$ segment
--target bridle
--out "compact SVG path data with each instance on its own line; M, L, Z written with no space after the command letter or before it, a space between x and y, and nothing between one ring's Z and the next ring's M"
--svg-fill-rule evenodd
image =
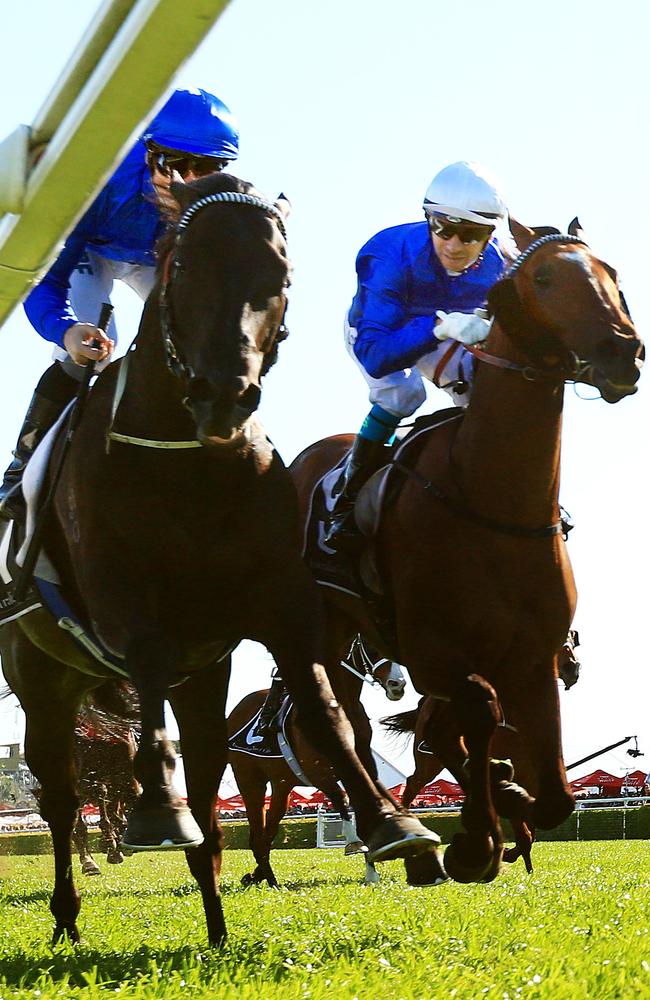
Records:
M173 243L163 262L159 304L160 321L166 364L171 373L181 380L191 381L194 377L194 371L181 354L174 341L174 322L171 301L171 287L180 267L178 255L183 237L195 216L206 206L216 203L229 203L253 207L265 212L274 219L285 241L287 236L283 215L276 205L260 197L237 192L219 192L199 199L191 204L181 217L177 224ZM135 346L135 341L122 360L114 393L110 421L106 436L106 452L109 452L112 441L143 447L167 450L192 449L204 447L197 439L187 441L175 440L156 440L118 433L113 430L113 425L126 385L130 354ZM288 336L283 314L281 322L272 333L273 343L278 344ZM265 374L271 363L267 354L261 374Z
M174 375L182 379L191 380L195 374L191 366L185 361L174 340L174 323L171 299L171 288L180 266L178 256L183 238L191 222L202 209L211 204L220 203L228 203L248 206L259 209L273 217L284 239L287 235L283 215L276 205L260 197L231 191L212 194L193 202L177 222L174 242L164 261L159 299L160 322L167 366ZM283 318L275 334L275 340L285 339L288 334Z
M570 352L567 356L568 364L550 367L537 367L532 364L520 364L492 354L475 346L465 345L466 350L478 361L503 369L520 373L528 381L552 380L561 382L572 381L579 381L592 367L591 363L579 358L575 352ZM542 236L535 240L518 256L505 274L503 280L512 279L537 250L551 243L558 243L588 246L583 239L569 234L553 233Z
M371 658L366 650L361 638L358 634L353 641L346 657L339 662L341 666L360 680L373 686L378 685L382 687L384 686L375 676L376 671L388 661L388 658L384 657L375 662ZM364 672L356 669L360 657L361 661L361 666Z

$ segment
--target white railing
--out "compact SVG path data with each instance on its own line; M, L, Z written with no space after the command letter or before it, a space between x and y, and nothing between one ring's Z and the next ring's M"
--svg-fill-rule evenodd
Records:
M226 7L230 0L106 0L31 127L21 126L2 145L4 155L0 155L0 192L5 194L0 221L0 325L48 267L57 248L91 201L144 123L157 108L179 67L194 51ZM24 72L31 72L27 61Z

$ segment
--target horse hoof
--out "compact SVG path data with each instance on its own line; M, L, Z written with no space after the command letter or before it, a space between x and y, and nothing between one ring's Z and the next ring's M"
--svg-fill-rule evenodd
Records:
M107 853L107 863L113 865L121 864L124 862L125 858L122 852L118 850L113 850Z
M416 856L436 849L440 842L439 835L425 827L414 817L403 814L393 813L387 815L373 831L368 840L368 849L367 860L372 863Z
M168 805L151 808L135 808L131 814L120 846L134 852L141 851L173 850L188 849L201 845L204 838L188 807L182 805Z
M434 850L420 856L405 859L406 880L408 885L415 886L436 886L450 880L438 852Z
M241 877L240 884L246 888L257 883L256 882L253 873L246 873Z
M85 862L82 866L82 874L88 876L98 875L102 873L99 867L96 862L92 861L93 862Z
M458 834L447 848L444 855L444 867L449 877L455 881L463 884L491 881L499 871L501 856L499 851L496 866L494 871L495 853L492 848L488 857L478 862L471 861L467 856L467 851L462 851L462 843L457 842ZM490 837L490 846L492 842Z
M358 840L349 843L345 845L344 856L350 856L360 854L364 854L368 852L368 848L362 841Z

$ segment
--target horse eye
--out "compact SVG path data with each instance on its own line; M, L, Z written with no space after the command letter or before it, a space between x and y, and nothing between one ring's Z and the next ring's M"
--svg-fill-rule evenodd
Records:
M551 272L549 268L542 266L535 273L533 277L534 282L538 287L545 288L551 284Z

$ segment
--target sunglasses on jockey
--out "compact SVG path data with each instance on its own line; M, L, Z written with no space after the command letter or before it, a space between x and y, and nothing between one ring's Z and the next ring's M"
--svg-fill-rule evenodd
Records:
M455 236L465 245L485 242L494 233L494 225L481 225L468 222L456 217L432 214L427 214L427 219L431 233L445 241L449 240Z
M151 145L147 145L149 169L154 169L166 177L171 177L174 170L183 178L191 173L198 177L221 171L228 161L215 157L191 155L178 150L169 150Z

